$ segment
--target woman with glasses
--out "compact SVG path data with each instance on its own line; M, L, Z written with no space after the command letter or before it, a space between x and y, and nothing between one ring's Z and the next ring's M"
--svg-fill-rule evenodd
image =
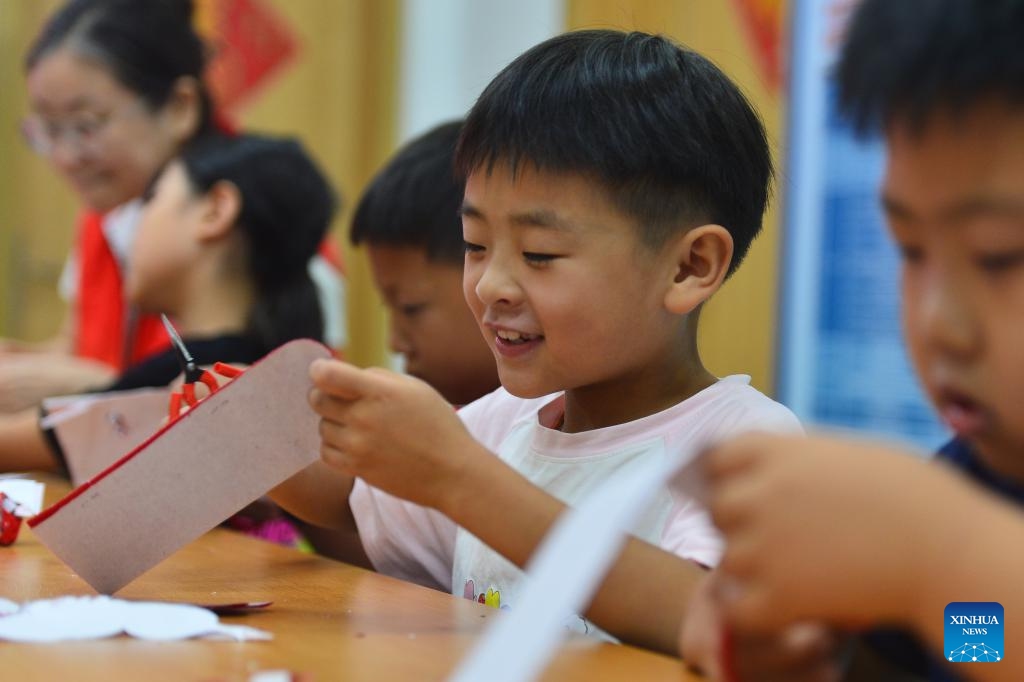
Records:
M46 395L77 392L108 383L118 372L168 344L158 320L137 315L125 299L122 285L139 212L139 198L153 177L188 140L214 132L211 103L201 76L205 59L203 43L192 26L190 0L71 0L53 14L26 54L26 80L31 111L22 126L29 143L71 184L83 203L73 245L59 286L70 307L59 336L37 348L7 342L5 360L0 363L0 410L11 411L36 403Z
M26 56L27 85L31 112L22 125L28 142L70 183L85 205L78 222L74 246L61 279L61 290L70 307L62 334L39 349L7 341L0 363L0 411L16 411L49 395L79 392L107 384L118 373L169 344L158 318L138 314L125 299L123 283L140 211L140 196L161 168L191 139L219 133L203 77L206 50L192 24L192 0L70 0L49 19ZM312 267L329 324L327 340L339 346L340 274L321 265Z

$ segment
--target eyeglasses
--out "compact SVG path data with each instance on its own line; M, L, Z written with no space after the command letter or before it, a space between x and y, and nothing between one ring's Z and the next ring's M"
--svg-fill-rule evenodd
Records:
M29 145L36 153L47 157L52 155L57 145L62 142L78 152L94 149L115 118L126 113L141 110L144 106L142 102L136 102L134 106L124 106L120 110L95 113L88 112L77 114L62 121L51 119L37 115L32 115L23 119L21 125L22 134Z

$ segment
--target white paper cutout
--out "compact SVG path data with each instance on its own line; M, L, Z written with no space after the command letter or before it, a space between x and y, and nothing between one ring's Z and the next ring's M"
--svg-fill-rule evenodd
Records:
M42 506L45 488L44 484L33 480L21 478L2 478L0 482L0 492L4 493L18 504L19 508L15 510L15 514L22 517L32 516L39 513Z
M575 508L563 513L534 555L526 569L528 584L516 608L496 620L481 640L453 673L450 682L473 682L484 679L494 682L525 682L536 678L554 655L567 631L563 625L566 617L584 610L625 543L626 530L653 500L655 491L671 481L675 489L699 501L705 498L703 487L704 480L696 451L689 451L672 460L659 460L627 477L607 481ZM507 656L508 651L516 651L516 656ZM501 666L494 666L496 659L503 662Z
M123 633L136 638L153 641L170 641L200 637L210 639L227 639L235 641L273 639L271 634L251 627L222 625L212 611L190 604L151 602L133 602L103 596L95 597L68 597L28 602L21 606L7 600L0 600L0 612L6 611L9 615L0 616L0 639L11 641L41 643L108 638Z

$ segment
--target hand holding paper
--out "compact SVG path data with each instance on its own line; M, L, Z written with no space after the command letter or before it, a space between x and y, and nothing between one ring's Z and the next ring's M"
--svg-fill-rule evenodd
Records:
M99 592L113 592L318 458L316 416L305 402L311 386L307 371L312 360L331 356L328 348L316 342L300 339L278 349L113 465L71 493L68 497L30 521L36 536Z
M971 507L970 498L950 473L926 461L884 448L831 438L800 438L761 434L746 436L717 447L710 453L707 471L712 490L709 507L715 522L727 538L727 549L719 566L726 581L721 592L727 616L737 627L758 631L771 630L795 621L827 618L831 624L854 628L880 621L898 623L907 621L904 595L935 572L926 545L908 554L906 538L926 538L929 529L942 529L943 537L960 538L955 532L958 510ZM935 516L930 499L942 499L950 511L948 518ZM944 558L949 546L944 538L936 554Z
M435 507L458 486L459 473L467 459L484 454L483 449L470 435L452 408L435 390L419 379L375 368L361 369L339 361L317 361L309 369L315 388L309 402L320 416L321 456L329 464L348 474L362 478L375 487L422 505Z

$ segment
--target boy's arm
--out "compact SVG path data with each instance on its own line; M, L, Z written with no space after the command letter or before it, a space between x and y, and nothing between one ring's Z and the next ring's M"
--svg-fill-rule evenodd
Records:
M336 361L316 361L310 370L316 386L310 401L322 418L323 459L348 474L359 476L373 486L423 506L437 509L522 568L566 506L528 481L473 439L453 410L436 392L420 380L377 369L362 370ZM677 654L678 635L687 598L705 572L694 563L632 538L602 585L587 614L597 624L626 642Z
M712 491L710 509L729 542L720 567L728 588L722 590L723 607L730 622L744 632L774 632L794 621L816 620L854 631L883 623L915 630L937 658L943 656L944 607L952 601L994 601L1003 604L1006 614L1024 613L1024 593L1019 586L1024 570L1024 550L1017 539L1024 538L1024 519L1019 511L981 491L943 467L882 446L828 438L802 439L762 435L744 437L714 449L707 469ZM1011 656L999 664L971 667L979 679L1004 680L1024 678L1024 659Z
M631 537L608 573L586 613L595 623L623 641L678 656L679 631L689 596L706 572L696 564L638 539ZM460 483L438 501L440 511L522 569L558 518L566 509L566 505L532 483L494 456L482 453L466 462Z
M349 506L349 497L355 480L321 461L317 461L299 472L270 491L269 497L282 508L305 522L328 529L352 532L356 531L355 521Z
M373 566L362 544L349 502L354 483L353 478L318 460L270 491L269 496L274 502L304 523L303 531L319 552L338 560L372 570Z
M33 407L13 414L0 414L0 472L31 471L56 471L58 467L57 462L47 444L39 425L39 411Z
M934 486L936 494L946 493L945 497L933 498L934 524L920 530L930 535L933 550L926 559L931 565L908 618L910 625L939 658L944 654L944 608L952 601L998 602L1003 606L1005 617L1012 625L1004 625L1006 658L997 664L971 666L972 679L999 682L1024 679L1024 657L1014 654L1024 648L1024 637L1019 637L1021 616L1024 612L1024 513L962 481L954 481L960 485L955 492L939 485ZM1017 638L1011 638L1011 633L1018 633Z

